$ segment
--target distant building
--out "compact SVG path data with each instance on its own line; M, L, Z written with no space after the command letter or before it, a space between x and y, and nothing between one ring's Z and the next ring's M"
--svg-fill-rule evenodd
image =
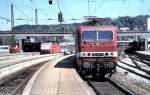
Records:
M122 31L125 32L130 29L128 28L130 27L124 27L119 29Z

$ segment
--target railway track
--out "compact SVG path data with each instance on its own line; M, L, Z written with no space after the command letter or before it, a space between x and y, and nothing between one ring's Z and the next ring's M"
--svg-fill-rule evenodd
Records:
M22 95L20 94L23 89L28 81L34 73L37 70L43 65L47 62L56 58L60 57L62 55L50 55L48 56L40 56L42 57L35 59L34 56L32 60L32 57L29 61L28 59L24 62L18 63L13 66L15 67L11 66L14 68L11 68L8 67L8 69L10 72L10 74L8 73L9 74L3 77L0 77L0 95ZM3 73L1 69L3 69L3 68L0 69L1 70L1 74L3 74ZM11 69L13 70L13 72L12 74ZM21 66L22 68L19 67ZM7 67L3 67L6 68L7 68ZM21 69L18 69L19 68Z
M31 77L34 73L35 71L39 69L42 65L44 65L44 63L42 64L37 64L39 65L33 66L31 67L19 72L18 73L15 77L10 80L6 81L3 85L0 86L0 95L21 95L22 91L24 88L26 84Z
M129 72L137 75L141 77L150 80L150 76L149 76L150 75L150 71L148 69L143 68L138 63L137 61L142 62L142 61L140 61L140 59L137 59L137 58L136 59L130 56L129 58L131 59L133 64L127 62L123 62L123 61L119 60L119 62L121 62L121 64L117 64L117 67L121 68ZM144 64L144 63L141 63ZM133 65L134 64L134 65Z
M8 60L9 59L10 60L19 58L28 57L30 56L31 57L35 55L31 54L23 54L25 55L21 54L16 55L18 54L14 55L3 56L1 57L0 55L0 61ZM38 53L37 55L39 55Z
M120 84L116 82L110 78L106 78L102 79L98 80L100 79L93 79L95 80L91 79L93 80L88 80L89 85L94 89L97 95L135 95L135 93L128 89L124 86L123 86Z
M140 62L148 66L149 68L150 66L150 62L143 59L139 56L133 55L135 56L129 56L132 61L133 59L133 62L137 62L135 61Z
M120 65L117 65L117 67L121 68L129 72L137 75L143 78L150 80L150 77L147 76L139 73L131 69L124 67Z
M0 57L0 61L5 61L9 59L10 60L15 60L16 59L17 60L18 59L30 57L36 57L37 55L37 57L41 55L37 54L38 55L27 54L21 55L17 54L19 55L15 54L17 55L4 56Z
M133 56L129 56L129 58L125 58L120 60L119 61L117 65L118 73L112 77L115 79L120 83L124 82L123 83L123 85L125 85L133 91L137 93L135 94L142 95L149 95L150 91L149 88L150 84L149 86L150 75L149 71L150 71L149 69L150 67L142 61L144 59L141 59L138 57L131 55ZM116 77L121 77L118 79L114 77ZM149 63L148 61L147 63Z
M88 80L88 82L95 91L97 94L98 95L136 95L138 94L133 91L137 91L132 87L131 90L128 84L127 86L125 82L125 85L123 82L123 84L119 82L117 82L118 80L115 81L113 77L112 79L110 78L106 79L104 79L100 81L101 80ZM150 80L150 75L149 77L150 73L149 70L142 67L141 68L138 62L142 62L141 65L142 64L147 65L148 68L149 66L149 62L144 63L143 62L145 62L145 61L136 57L136 58L132 56L130 57L133 63L134 64L130 64L126 62L120 61L122 60L119 60L123 65L118 64L117 67L120 68L124 69L126 71L134 74L141 77L142 78L148 80ZM144 95L143 93L142 95ZM143 85L142 86L143 88Z

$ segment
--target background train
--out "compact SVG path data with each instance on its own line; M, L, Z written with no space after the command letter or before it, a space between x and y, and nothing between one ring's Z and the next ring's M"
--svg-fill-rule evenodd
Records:
M75 43L73 42L61 42L60 45L60 49L61 53L64 53L65 55L68 54L75 54Z
M75 52L75 43L73 38L71 36L69 40L64 39L66 40L64 40L59 42L60 43L56 42L45 42L41 43L41 45L40 50L41 54L46 54L59 53L70 54L74 54Z
M129 44L127 48L126 48L124 52L127 54L135 54L135 51L144 51L145 47L144 45L144 41L134 41L130 43Z
M118 52L117 43L117 31L118 31L116 27L109 25L105 26L79 26L81 27L77 30L76 37L76 61L77 71L85 76L87 76L92 75L93 77L98 76L105 76L106 73L111 74L115 72L116 68L117 58L118 55L117 50Z
M46 43L41 43L40 52L42 54L47 54L60 53L60 47L59 43L55 42L44 42Z

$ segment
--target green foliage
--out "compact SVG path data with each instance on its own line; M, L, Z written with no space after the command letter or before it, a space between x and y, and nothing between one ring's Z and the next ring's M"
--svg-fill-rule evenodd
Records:
M80 24L64 24L66 25L63 24L61 25L24 25L16 26L14 29L15 33L32 33L36 32L41 33L65 33L63 32L68 33L73 33L75 31L75 27L79 25Z

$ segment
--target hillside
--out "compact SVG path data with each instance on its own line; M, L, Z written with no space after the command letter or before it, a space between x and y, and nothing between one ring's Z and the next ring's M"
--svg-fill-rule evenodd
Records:
M93 24L93 22L84 22L82 23L75 23L71 24L55 25L22 25L14 27L15 34L16 33L31 33L35 32L48 33L64 33L65 30L65 33L72 33L76 31L76 28L80 26L81 25L86 25L88 23ZM119 17L116 19L112 19L108 17L109 18L103 18L102 17L101 22L97 22L98 25L115 25L119 27L117 28L121 28L128 27L129 29L130 30L137 30L141 32L148 30L147 29L147 18L149 18L150 16L148 15L143 15L145 16L140 15L140 16L133 17L127 16L123 17Z

